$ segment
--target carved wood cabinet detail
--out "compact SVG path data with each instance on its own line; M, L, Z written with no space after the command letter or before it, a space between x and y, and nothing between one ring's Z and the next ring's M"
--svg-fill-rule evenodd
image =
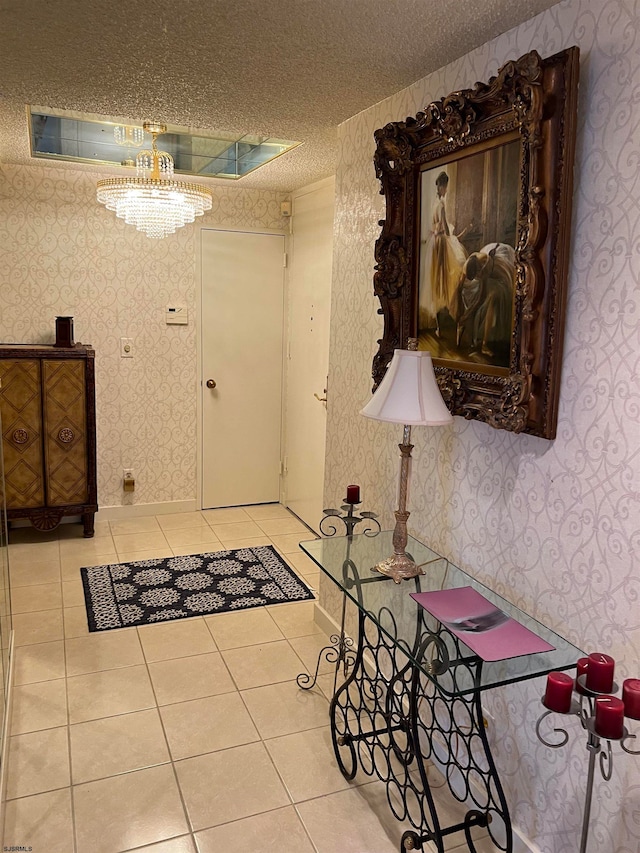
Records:
M97 510L94 349L80 344L71 347L8 345L0 346L0 411L2 418L6 502L8 519L28 518L38 530L53 530L65 515L80 515L84 526L84 537L92 537L94 533L94 515Z

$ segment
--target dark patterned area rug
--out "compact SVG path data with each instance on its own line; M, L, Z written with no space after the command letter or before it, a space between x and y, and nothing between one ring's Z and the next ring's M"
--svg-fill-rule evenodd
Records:
M81 569L90 632L156 623L189 617L237 610L271 604L312 599L313 595L271 546L256 547L99 566Z

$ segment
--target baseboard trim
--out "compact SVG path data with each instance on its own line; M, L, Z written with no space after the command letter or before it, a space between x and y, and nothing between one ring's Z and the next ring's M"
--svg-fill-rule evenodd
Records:
M321 605L316 602L314 608L314 622L328 635L340 633L340 626L337 622ZM543 851L533 842L516 826L512 824L513 840L513 853L543 853ZM441 774L446 778L446 770L434 754L431 761ZM372 656L365 654L364 662L371 671L373 671L375 664ZM469 799L469 807L475 807L473 800Z
M512 826L513 834L514 848L513 846L514 853L543 853L542 849L539 847L515 826Z
M314 621L326 634L331 635L336 633L340 634L340 626L326 610L316 601L314 605Z
M116 506L100 507L96 517L96 521L105 521L126 519L137 517L192 512L198 511L197 503L194 498L193 500L189 500L162 502L143 504L133 504L125 506Z

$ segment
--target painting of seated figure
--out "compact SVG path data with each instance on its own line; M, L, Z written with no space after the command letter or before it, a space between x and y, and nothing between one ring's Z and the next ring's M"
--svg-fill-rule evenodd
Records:
M513 323L516 264L517 209L519 182L520 143L517 139L483 151L423 170L420 176L420 233L418 297L418 328L419 348L429 350L434 357L461 363L507 368L509 364L510 346Z

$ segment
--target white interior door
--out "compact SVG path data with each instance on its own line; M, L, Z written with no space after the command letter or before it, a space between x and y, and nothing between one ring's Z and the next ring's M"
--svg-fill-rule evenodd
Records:
M280 487L282 404L284 285L284 237L279 235L202 229L202 274L201 338L202 392L202 506L206 508L279 501ZM206 386L211 380L216 383L214 389Z
M289 358L288 362L285 441L286 475L285 504L313 529L317 530L322 517L326 431L326 404L317 398L326 397L329 354L330 304L333 242L334 181L330 179L293 195L293 213L289 273Z

